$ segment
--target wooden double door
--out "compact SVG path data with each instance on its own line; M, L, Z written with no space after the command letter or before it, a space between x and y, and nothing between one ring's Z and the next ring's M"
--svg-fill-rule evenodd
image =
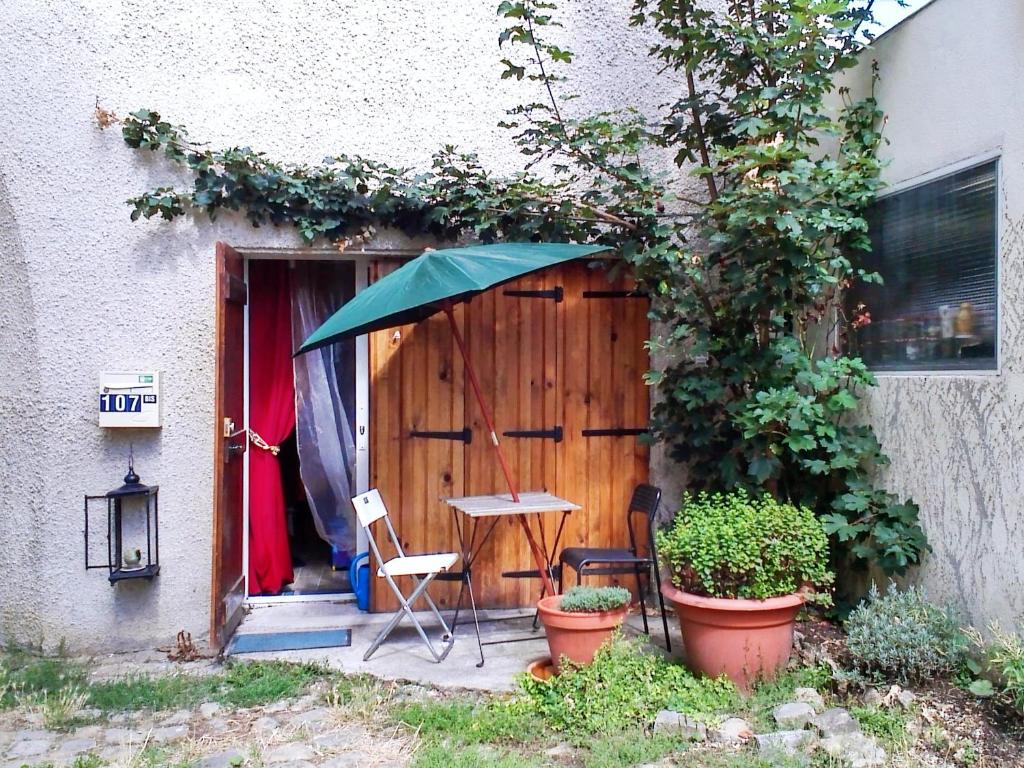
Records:
M520 490L546 490L582 506L568 517L561 545L622 546L627 544L626 506L633 487L648 478L648 450L637 433L648 424L649 400L643 377L648 368L648 301L633 293L633 281L625 275L609 280L609 270L571 262L494 289L457 308L457 316ZM507 490L477 405L466 382L462 362L446 319L440 314L420 324L374 333L370 339L371 485L379 488L408 552L458 551L457 535L451 511L441 500L447 497L499 492ZM534 567L520 527L501 522L478 559L473 575L478 604L484 607L520 607L534 603L540 589L538 580L501 578L502 572ZM395 607L390 592L374 579L371 608L381 610ZM441 605L454 605L458 583L439 583L431 589ZM399 265L380 261L372 266L370 280L377 279ZM543 515L551 539L559 515Z

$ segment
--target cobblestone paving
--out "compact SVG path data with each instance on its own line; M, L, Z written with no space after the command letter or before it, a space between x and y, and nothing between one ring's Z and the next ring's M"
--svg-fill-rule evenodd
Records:
M303 696L258 707L230 709L208 701L194 709L171 712L104 715L97 711L83 710L76 714L89 723L62 733L45 729L41 712L17 710L0 713L0 768L31 766L86 766L105 765L128 768L190 765L199 768L227 768L235 766L265 766L269 768L337 768L408 765L413 744L409 737L393 732L374 731L342 708L330 706L328 685L317 683ZM418 686L409 686L404 695L410 698L429 694Z

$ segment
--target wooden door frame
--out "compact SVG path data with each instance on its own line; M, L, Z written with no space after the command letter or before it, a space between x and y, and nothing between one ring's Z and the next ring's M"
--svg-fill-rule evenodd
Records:
M241 293L233 303L247 305L247 298L244 283L240 288L232 281L230 271L227 267L229 259L243 259L239 252L226 243L217 241L215 255L215 344L213 485L212 546L210 602L210 645L218 649L224 645L242 618L244 603L244 593L238 606L227 615L226 600L244 584L245 575L244 548L243 553L242 574L225 590L221 589L221 573L225 567L222 548L226 528L224 491L226 467L231 459L225 423L233 416L226 411L227 368L226 343L228 321L226 307L233 294ZM234 424L232 432L241 426ZM247 446L247 439L242 445Z
M260 260L283 261L345 261L355 264L355 293L367 288L370 262L376 258L406 259L420 251L390 250L363 250L340 254L336 248L254 248L238 247L237 251L243 258L245 279L248 284L249 263ZM354 441L356 445L356 488L358 494L369 490L370 466L370 405L368 340L366 335L356 338L356 379L355 383L356 405ZM269 605L287 603L339 601L339 594L260 596L250 596L248 583L249 531L249 455L247 451L243 458L243 569L245 605ZM244 360L244 410L247 423L249 409L249 305L245 309L243 352ZM366 549L366 538L362 528L357 528L357 550ZM345 597L355 600L353 595Z

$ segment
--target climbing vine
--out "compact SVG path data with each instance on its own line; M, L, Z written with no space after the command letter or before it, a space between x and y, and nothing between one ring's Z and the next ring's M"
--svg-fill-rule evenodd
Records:
M855 418L861 396L876 381L860 360L842 355L847 322L867 323L867 315L847 319L841 309L841 292L856 280L881 280L857 266L857 255L871 248L863 213L878 191L882 114L872 96L856 101L836 85L836 75L854 64L857 37L871 20L871 0L728 0L724 14L706 0L635 0L632 25L654 27L662 36L651 52L682 92L659 116L630 111L574 115L568 76L574 53L549 39L559 35L554 3L541 0L504 0L497 11L508 24L500 36L505 78L531 80L541 99L512 109L504 123L524 157L524 170L511 177L494 176L474 156L448 146L435 153L428 169L399 168L356 156L338 155L317 165L283 164L247 147L212 149L191 141L186 131L146 109L120 120L125 143L138 150L158 151L190 172L191 186L155 188L129 200L133 218L238 211L254 225L294 226L304 241L364 242L384 227L446 240L570 240L612 244L631 265L652 299L652 317L662 332L649 345L667 362L648 376L659 392L652 432L684 467L690 488L768 490L778 497L812 507L826 521L838 562L875 563L888 573L900 573L919 561L928 546L913 502L902 502L876 484L876 469L888 462L872 429ZM679 172L665 175L650 159L669 152ZM693 176L700 182L700 195L685 191Z

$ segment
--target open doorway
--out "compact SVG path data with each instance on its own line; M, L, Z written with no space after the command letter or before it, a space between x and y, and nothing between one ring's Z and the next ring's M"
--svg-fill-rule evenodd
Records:
M357 421L366 404L360 402L360 375L365 376L365 364L360 364L360 346L356 341L334 345L293 359L292 352L319 325L356 294L360 265L354 261L304 259L248 259L245 265L249 299L246 309L246 415L250 446L245 458L246 534L245 539L246 593L250 603L297 599L337 599L351 596L348 567L362 543L349 500L364 484L357 460Z

